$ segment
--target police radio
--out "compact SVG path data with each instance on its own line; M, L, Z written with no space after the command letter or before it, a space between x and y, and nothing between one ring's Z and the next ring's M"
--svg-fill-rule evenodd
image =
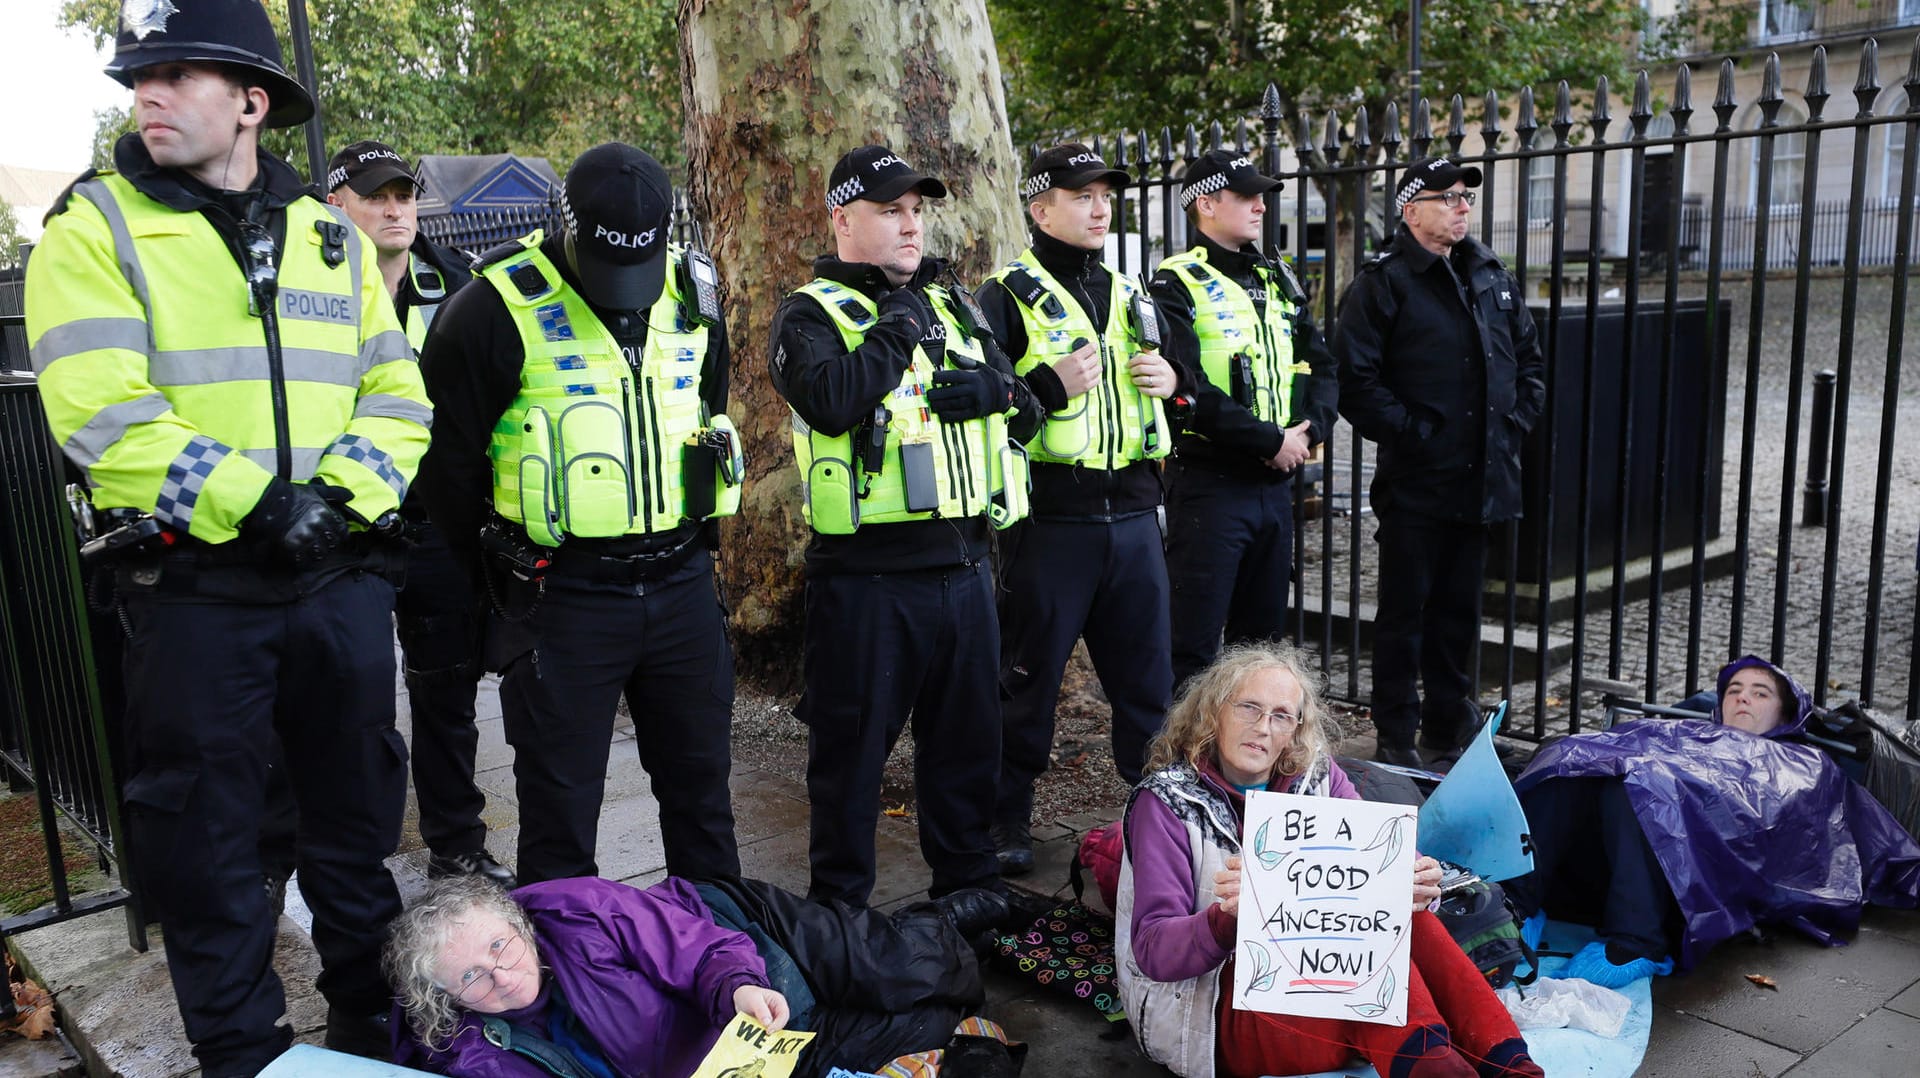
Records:
M1155 306L1149 296L1136 292L1131 298L1131 310L1134 326L1142 351L1158 351L1163 343L1163 335Z
M690 300L693 319L698 325L711 326L721 323L720 278L715 264L705 252L695 248L686 251L679 269L679 287L683 300Z

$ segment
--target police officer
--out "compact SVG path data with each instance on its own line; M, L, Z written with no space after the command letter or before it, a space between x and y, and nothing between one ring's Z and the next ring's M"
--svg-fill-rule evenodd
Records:
M485 848L484 796L473 779L478 739L475 702L481 670L479 651L485 606L416 492L403 509L410 543L406 577L397 599L396 625L402 649L412 728L411 757L421 836L429 851L429 877L479 873L510 889L518 882ZM371 139L343 146L332 158L325 178L329 202L341 207L375 246L383 280L412 347L418 354L442 303L471 280L465 257L429 241L418 229L417 197L422 185L417 172L390 146Z
M1469 235L1475 189L1482 181L1482 170L1435 156L1410 164L1393 202L1400 226L1374 259L1362 266L1342 304L1333 345L1340 358L1341 412L1363 436L1379 444L1370 500L1377 519L1381 572L1373 645L1372 702L1379 760L1421 767L1415 733L1433 763L1455 760L1480 725L1468 664L1477 636L1488 524L1515 519L1520 513L1519 449L1544 407L1544 362L1533 323L1516 282L1494 254Z
M845 154L832 170L826 198L838 255L815 259L815 278L785 298L773 321L770 365L774 385L790 404L805 514L814 532L807 550L805 689L797 714L809 727L808 787L811 804L811 898L865 905L875 880L875 834L882 769L889 751L911 716L921 843L936 898L965 890L962 921L977 921L980 887L999 890L998 865L989 831L1000 752L997 676L999 637L989 559L991 532L1024 516L1027 481L1020 445L1036 430L1040 415L959 285L939 283L947 263L923 255L925 199L946 196L942 181L918 172L884 146L868 145Z
M378 533L397 529L397 508L426 443L431 410L367 242L343 215L311 197L299 175L257 145L262 128L297 125L313 112L311 97L285 73L267 15L255 0L178 0L175 5L125 4L109 74L133 89L137 131L115 144L113 171L87 174L60 200L29 273L26 313L39 387L54 436L86 475L95 507L144 513L158 535L121 559L116 583L129 627L127 817L139 892L159 916L184 1027L209 1078L254 1074L290 1044L282 986L271 965L275 927L255 846L275 732L285 744L301 825L298 864L321 963L330 1047L384 1055L390 994L378 965L379 944L400 900L382 860L396 848L405 792L405 746L394 728L392 594Z
M1173 674L1176 687L1214 660L1224 635L1226 642L1279 638L1283 633L1293 561L1293 476L1314 447L1328 437L1336 418L1335 365L1309 315L1305 293L1287 265L1260 251L1266 192L1280 189L1282 181L1261 175L1247 157L1222 148L1204 153L1186 173L1181 195L1197 245L1162 262L1150 286L1168 320L1166 353L1182 374L1180 399L1191 408L1168 468L1168 570L1171 581Z
M631 146L610 142L585 151L566 174L562 195L565 230L550 238L539 231L481 255L475 284L447 301L427 341L421 365L442 420L423 470L422 491L437 526L495 603L487 660L504 671L500 691L507 740L513 747L520 817L517 869L524 883L597 873L596 840L616 708L623 695L632 713L639 759L651 778L668 871L679 876L737 875L739 868L729 790L733 661L712 576L712 519L736 511L743 463L726 409L728 347L712 262L669 242L672 195L667 173L653 157Z
M1030 826L1034 781L1048 766L1061 678L1075 641L1083 635L1112 710L1114 766L1129 786L1139 780L1147 742L1160 727L1171 696L1167 574L1158 519L1162 498L1159 464L1174 442L1162 402L1175 391L1175 373L1159 352L1158 316L1144 290L1102 263L1113 193L1131 180L1082 143L1065 143L1034 157L1021 187L1033 227L1031 246L981 287L979 297L1004 351L1047 415L1028 448L1032 463L1031 517L1007 532L1001 548L1003 739L995 838L1004 873L1019 874L1032 869Z

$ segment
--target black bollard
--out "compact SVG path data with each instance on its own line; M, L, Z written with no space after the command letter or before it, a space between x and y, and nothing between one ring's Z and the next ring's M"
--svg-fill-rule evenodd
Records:
M1812 429L1807 471L1803 489L1803 525L1825 527L1828 517L1829 468L1836 375L1832 369L1815 372L1811 423Z

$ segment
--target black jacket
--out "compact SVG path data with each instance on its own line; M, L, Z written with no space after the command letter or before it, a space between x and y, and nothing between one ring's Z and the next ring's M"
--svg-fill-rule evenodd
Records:
M430 266L439 272L446 294L439 300L427 299L420 294L414 275L410 272L403 277L394 298L395 305L403 330L408 326L412 308L445 302L473 279L468 259L455 250L432 243L424 234L417 234L410 250L413 258Z
M773 385L805 423L825 435L839 435L854 428L899 385L921 335L912 321L884 311L854 351L846 350L839 330L815 300L797 291L785 297L772 322L769 366ZM976 564L985 560L990 550L990 525L983 516L960 520L939 519L864 526L849 536L812 535L806 554L807 574L892 572ZM1018 413L1008 421L1011 435L1023 443L1038 429L1042 414L1027 386L1013 376L1011 364L990 336L981 342L988 364L1007 378ZM813 263L814 274L858 291L878 302L894 290L879 267L822 256ZM905 289L921 289L946 272L945 261L928 258Z
M1333 342L1340 361L1340 411L1362 435L1380 444L1371 500L1378 511L1403 511L1453 522L1492 523L1516 518L1521 514L1520 445L1544 408L1544 364L1535 327L1515 279L1489 249L1468 236L1444 260L1423 248L1403 224L1377 256L1361 268L1342 302Z
M1182 464L1195 464L1236 478L1265 483L1286 482L1292 475L1265 466L1279 450L1285 434L1278 425L1260 419L1202 376L1193 300L1184 282L1169 269L1156 271L1150 287L1164 317L1165 353L1179 376L1179 395L1192 401L1192 412L1174 449ZM1337 418L1336 364L1303 302L1294 312L1292 346L1296 363L1305 360L1312 370L1296 383L1300 412L1294 419L1307 421L1310 446L1325 442ZM1263 312L1269 297L1254 268L1271 263L1254 249L1229 250L1196 231L1196 244L1205 249L1209 265L1247 290L1257 310Z
M444 530L449 546L472 570L477 564L478 532L492 511L493 470L487 451L495 424L519 391L524 355L518 330L496 288L478 283L453 295L441 306L422 352L420 365L428 394L435 406L433 440L419 471L418 487L433 521ZM728 398L729 345L723 322L710 330L701 374L701 397L711 415L725 412ZM690 523L665 536L567 540L567 548L618 556L680 544L699 523ZM622 347L636 352L645 342L647 326L644 316L594 309ZM561 239L549 236L540 248L570 285L575 285Z
M1032 464L1031 516L1039 519L1109 521L1153 511L1163 501L1159 464L1141 460L1116 471L1037 461ZM1068 290L1060 300L1077 304L1096 328L1108 324L1113 273L1101 262L1101 250L1089 251L1060 242L1035 229L1031 247L1042 266ZM1000 281L992 279L980 286L977 297L1005 354L1017 362L1027 352L1028 344L1019 302ZM1063 385L1051 366L1039 363L1022 377L1044 412L1063 410L1069 403Z

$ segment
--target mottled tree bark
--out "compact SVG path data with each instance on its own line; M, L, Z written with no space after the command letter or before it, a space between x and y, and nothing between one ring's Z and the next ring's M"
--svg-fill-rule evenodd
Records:
M997 57L982 0L681 0L680 21L689 190L727 287L727 316L733 348L731 416L742 432L749 463L741 514L724 525L722 577L734 607L735 641L744 669L776 688L795 685L799 669L801 553L807 537L789 434L789 410L770 384L766 363L771 318L783 296L809 278L812 257L834 251L824 197L831 166L845 151L869 142L887 143L917 169L944 178L951 196L931 209L928 251L957 260L962 280L975 281L1017 251L1022 232L1015 168Z

